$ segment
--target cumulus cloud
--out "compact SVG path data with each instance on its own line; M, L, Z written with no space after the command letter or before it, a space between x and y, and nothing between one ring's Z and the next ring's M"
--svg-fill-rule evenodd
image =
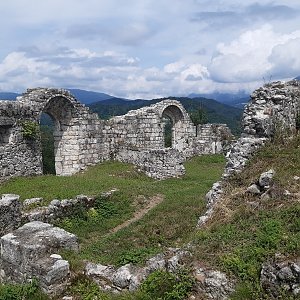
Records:
M127 74L136 68L138 62L137 58L129 57L123 54L111 51L107 51L103 53L98 53L92 52L87 49L63 49L63 51L53 51L40 56L40 51L34 48L34 51L26 52L13 52L7 55L0 64L0 78L6 78L5 82L0 83L1 90L10 90L19 91L31 86L34 84L35 86L39 85L67 87L83 87L94 83L94 88L96 88L95 82L99 83L100 87L103 78L112 74L117 74L118 78L122 79L122 74ZM39 53L36 57L33 53Z
M271 71L269 72L275 76L288 77L294 77L299 76L300 72L300 31L298 37L299 38L293 38L289 39L286 43L277 45L272 49L272 53L269 58L269 60L272 65Z
M208 68L212 79L218 82L251 82L273 75L284 77L285 76L293 77L293 72L291 72L291 61L283 67L282 63L287 52L284 53L284 44L289 49L294 58L296 52L299 47L296 42L292 42L295 36L299 36L300 30L289 34L282 34L274 32L271 25L266 25L258 29L248 31L239 36L239 38L227 44L221 43L217 46L218 54L212 60ZM286 63L290 59L285 59Z

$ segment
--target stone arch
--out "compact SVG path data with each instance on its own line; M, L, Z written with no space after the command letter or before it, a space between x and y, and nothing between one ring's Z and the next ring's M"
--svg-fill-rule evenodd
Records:
M55 125L53 134L54 139L55 170L57 175L70 175L80 170L79 161L79 156L80 152L79 145L79 118L86 113L85 107L78 102L68 91L57 89L39 89L28 90L27 93L23 94L21 101L26 104L30 104L30 106L35 112L35 118L37 123L40 123L41 115L44 113L48 114L53 120Z
M189 140L188 136L195 135L195 127L192 123L188 114L185 109L179 101L173 100L165 100L156 104L156 108L158 115L161 121L165 117L169 118L172 123L172 139L171 148L178 149L176 150L183 151L189 147Z
M168 106L163 110L162 115L162 116L166 116L170 118L172 120L173 124L177 123L179 121L184 120L184 114L182 110L176 105L173 104Z
M162 113L162 119L164 120L165 124L165 125L163 129L164 133L164 143L165 147L174 147L176 142L177 132L176 127L177 129L180 121L181 124L181 122L184 118L184 116L182 112L179 108L179 107L174 105L170 105L165 108ZM170 120L169 122L167 121Z

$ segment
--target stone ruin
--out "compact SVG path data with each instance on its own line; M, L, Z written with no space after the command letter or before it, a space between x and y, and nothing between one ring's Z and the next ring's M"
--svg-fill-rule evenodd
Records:
M151 106L130 112L123 116L113 118L107 121L101 120L78 102L67 91L50 89L31 89L15 102L7 101L0 101L0 134L1 176L6 178L14 176L42 174L40 139L27 139L23 132L24 121L30 121L38 124L41 114L45 112L52 116L56 123L55 130L56 171L58 175L70 175L98 162L110 159L115 159L134 163L151 176L161 178L181 174L180 164L185 159L194 155L208 153L218 153L224 150L224 134L230 136L226 126L208 124L195 127L178 101L166 100ZM75 200L61 201L53 200L48 207L30 213L23 211L17 195L3 195L0 201L0 231L2 236L0 240L1 247L0 262L0 282L24 282L37 277L43 290L51 295L58 295L64 290L70 279L69 263L58 254L61 249L78 250L78 244L75 236L61 229L46 223L51 219L61 216L57 206L62 207L67 214L71 214L75 204L81 202L89 208L93 200L80 194ZM199 220L199 226L203 225L213 212L214 206L222 196L222 185L226 178L236 172L240 172L256 150L273 137L278 129L292 134L299 129L300 101L300 81L291 81L286 83L280 82L269 84L255 91L244 111L243 121L244 133L231 147L227 154L227 164L220 182L215 183L211 191L207 194L208 210ZM85 272L96 281L107 282L111 281L117 290L128 289L137 285L140 273L136 274L137 269L127 265L115 270L107 266L87 264ZM224 300L233 289L233 285L229 284L224 274L216 272L208 272L201 268L195 274L204 282L216 282L216 285L200 286L208 296L213 289ZM141 270L143 276L151 269L174 267L180 263L181 250L171 249L174 253L165 257L159 255L149 260L145 268ZM164 148L164 123L162 119L165 114L173 121L172 148ZM276 284L282 269L286 268L285 264L281 269L272 267L276 272ZM268 277L264 272L266 284L270 285ZM224 290L224 286L228 286L228 290Z
M254 91L249 102L246 106L244 110L242 122L243 128L243 132L240 138L232 144L230 149L226 155L227 163L224 170L221 181L215 183L210 191L206 194L207 206L207 212L199 218L198 227L203 226L211 216L214 210L215 204L221 200L223 191L222 185L226 179L235 173L241 172L250 158L254 155L256 151L268 141L272 140L276 135L280 135L287 137L298 133L300 128L300 80L293 80L288 82L279 81L267 84Z
M195 155L211 153L221 153L224 146L231 140L232 136L226 125L218 124L209 124L194 126L184 108L178 101L170 100L165 100L153 105L136 110L130 111L125 115L114 117L108 120L101 120L97 114L90 112L88 108L78 102L68 91L60 89L38 88L29 90L14 101L0 101L0 179L4 179L17 176L38 175L42 174L42 155L41 140L39 134L35 136L26 135L26 126L39 126L41 115L46 112L55 122L54 135L55 167L56 175L70 175L83 170L88 166L112 159L135 164L148 175L155 178L164 178L183 175L184 171L183 163L185 159ZM165 148L165 123L164 118L169 118L172 123L172 147Z

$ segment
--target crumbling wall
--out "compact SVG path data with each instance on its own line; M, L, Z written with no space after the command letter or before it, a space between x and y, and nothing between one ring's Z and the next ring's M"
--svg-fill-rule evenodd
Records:
M37 174L42 174L40 158L38 154L39 150L38 144L29 142L28 140L24 138L22 131L22 122L21 115L27 120L30 116L30 111L23 106L11 101L0 101L0 175L0 179L12 176L23 176Z
M234 137L229 129L226 124L199 124L197 127L197 135L194 141L194 155L205 154L217 154L226 153L228 150L232 141L233 141Z
M117 160L128 163L132 163L138 167L143 172L150 177L158 179L163 179L173 177L177 177L181 176L185 174L185 169L183 163L185 160L183 155L178 150L170 148L163 148L165 149L160 149L144 150L140 151L134 150L123 149L119 151L116 157Z
M207 203L207 211L199 218L198 223L199 227L206 223L212 214L216 203L222 199L223 190L222 186L225 180L233 174L241 172L250 158L268 141L272 140L277 133L287 135L295 134L299 128L300 102L300 80L293 80L288 82L282 82L280 81L267 84L253 92L250 100L244 110L242 123L243 125L243 132L240 138L232 144L226 156L227 162L222 176L222 180L214 184L212 188L206 195Z
M57 296L65 290L70 283L70 269L68 261L62 259L62 257L57 253L63 249L78 251L78 245L76 236L62 229L46 223L35 221L26 224L12 232L5 235L0 238L1 251L0 256L0 283L26 283L34 279L38 280L39 284L43 291L52 296Z
M297 118L299 118L300 108L300 80L293 80L288 82L282 82L280 81L267 84L253 92L251 96L251 100L245 108L243 118L244 133L250 135L257 137L272 137L278 128L291 133L295 132L297 125Z

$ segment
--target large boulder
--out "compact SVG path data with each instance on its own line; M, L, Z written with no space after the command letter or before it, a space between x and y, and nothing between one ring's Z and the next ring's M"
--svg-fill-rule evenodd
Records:
M78 246L77 237L73 234L69 233L62 229L46 223L35 221L26 224L16 230L1 237L0 242L1 247L0 260L0 282L7 282L24 283L34 278L38 280L41 287L47 294L54 295L60 294L65 288L69 279L69 263L57 254L61 249L68 249L78 251Z

